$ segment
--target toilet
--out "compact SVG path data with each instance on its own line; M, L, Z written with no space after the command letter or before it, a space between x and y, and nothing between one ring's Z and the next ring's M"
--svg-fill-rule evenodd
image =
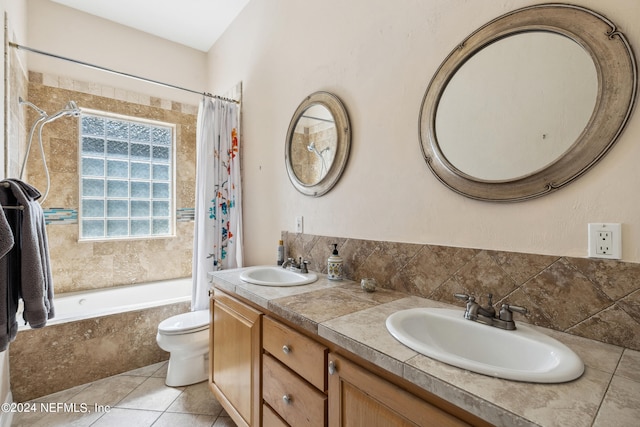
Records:
M165 383L173 387L194 384L206 380L208 376L208 363L210 310L198 310L173 316L163 321L158 325L157 342L160 348L170 353L167 375Z

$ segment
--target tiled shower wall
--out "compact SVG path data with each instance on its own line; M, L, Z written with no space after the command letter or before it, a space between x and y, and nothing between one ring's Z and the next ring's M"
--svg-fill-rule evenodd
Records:
M542 255L418 244L363 240L283 232L287 256L307 258L311 270L327 273L326 261L331 252L332 244L337 243L340 254L343 258L346 278L357 281L365 277L374 277L381 287L407 292L411 294L464 307L464 303L454 298L453 293L467 293L479 297L481 303L486 303L486 294L493 293L494 306L504 302L528 308L526 321L533 324L640 351L640 264L607 260ZM522 315L514 314L515 320L522 319Z
M51 178L51 191L42 208L55 219L47 225L51 261L56 293L84 290L190 276L192 259L193 221L177 221L175 237L134 240L78 242L79 228L74 214L79 206L78 135L78 118L65 117L45 125L43 133L44 147ZM197 107L99 85L47 74L30 72L27 100L51 114L61 109L72 99L81 107L176 124L176 209L180 216L194 205L195 190L196 130ZM46 182L36 137L30 152L26 180L44 193ZM26 114L26 123L23 127L27 133L37 116L31 108L21 107Z

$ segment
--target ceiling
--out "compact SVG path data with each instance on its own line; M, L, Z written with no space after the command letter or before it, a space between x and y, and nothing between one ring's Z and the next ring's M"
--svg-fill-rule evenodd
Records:
M250 0L93 0L51 0L57 3L154 35L207 53L211 47Z

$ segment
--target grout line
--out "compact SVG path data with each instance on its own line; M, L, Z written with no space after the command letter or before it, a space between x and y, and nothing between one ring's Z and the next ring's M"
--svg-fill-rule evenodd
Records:
M158 421L162 418L164 414L182 414L194 417L207 416L211 417L212 421L211 427L222 418L227 419L228 416L223 409L217 414L212 414L189 412L177 412L169 411L169 408L179 399L184 395L189 386L177 387L163 386L167 388L179 391L175 398L170 402L164 410L145 409L137 408L123 407L117 406L120 404L144 384L151 379L164 381L164 376L156 376L158 372L166 367L166 361L163 363L159 362L158 368L149 372L144 375L133 375L128 373L136 370L125 372L68 389L53 394L64 392L71 389L78 388L77 392L63 400L67 403L72 402L83 393L88 391L98 383L110 378L121 377L141 378L142 381L129 390L120 400L110 406L111 409L146 412L153 413L158 415L155 419L149 426L157 425ZM94 426L109 412L103 412L89 424L83 424ZM82 416L74 421L77 422L82 422ZM43 416L33 421L39 421L43 419ZM210 395L211 399L215 399L214 395ZM48 395L38 399L46 398L51 395Z
M606 387L603 393L601 398L594 416L593 423L595 423L609 392L612 383L616 375L616 371L617 371L623 358L625 349L623 350L620 355L615 367L612 372Z

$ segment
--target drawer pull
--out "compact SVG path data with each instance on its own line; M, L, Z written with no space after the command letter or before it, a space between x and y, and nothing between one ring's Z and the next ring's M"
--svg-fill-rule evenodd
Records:
M291 352L291 348L287 345L285 345L282 347L282 351L286 354L289 354Z
M290 405L292 402L292 398L288 395L284 395L283 398L282 398L285 403L285 404Z
M333 361L329 361L328 366L328 371L330 375L334 375L335 374L337 370L336 369L335 362Z

